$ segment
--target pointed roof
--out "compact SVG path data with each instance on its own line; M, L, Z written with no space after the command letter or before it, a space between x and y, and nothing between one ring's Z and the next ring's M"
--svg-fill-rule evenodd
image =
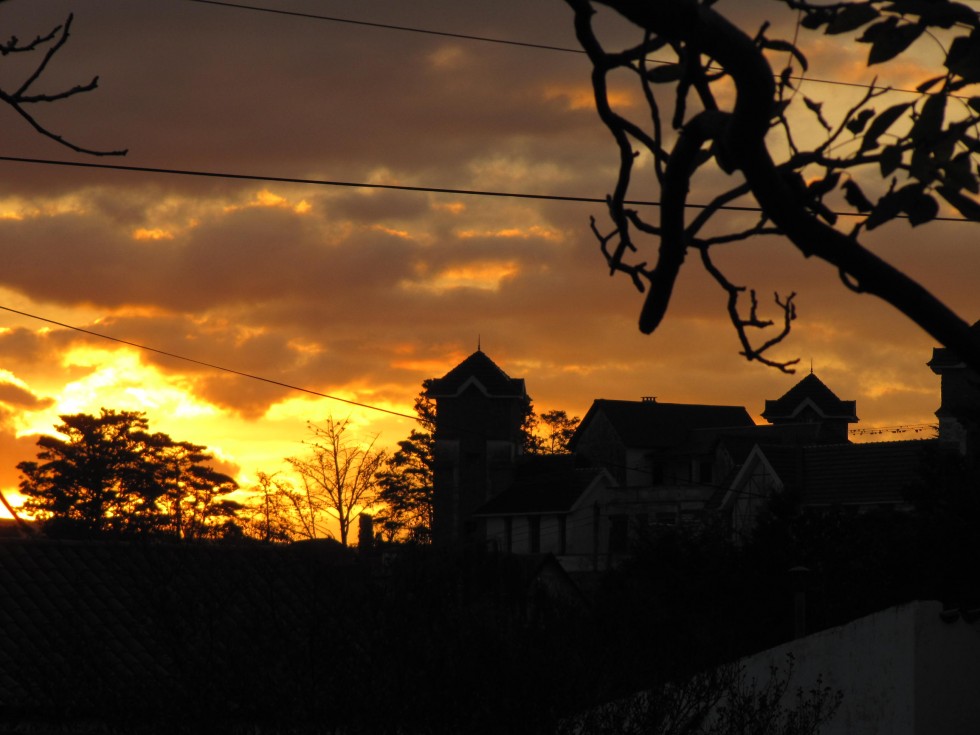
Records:
M577 466L573 455L545 455L528 457L516 467L514 482L510 487L491 499L477 510L474 515L485 516L520 515L569 512L582 495L599 479L605 477L611 481L611 477L606 470Z
M855 400L842 400L811 372L777 400L766 400L765 409L761 415L768 421L792 419L798 417L805 408L809 406L823 419L843 419L849 423L858 422Z
M524 379L511 378L482 351L478 349L441 378L432 381L428 391L430 397L446 397L459 396L469 385L474 385L486 395L497 397L524 397L526 392Z
M933 350L933 355L931 359L927 364L935 373L939 374L943 370L949 368L964 368L965 364L956 354L948 348L944 347L935 347ZM975 338L980 339L980 321L976 321L970 328L973 333Z

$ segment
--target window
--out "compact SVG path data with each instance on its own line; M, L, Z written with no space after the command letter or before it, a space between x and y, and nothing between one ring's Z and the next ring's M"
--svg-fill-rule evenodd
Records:
M699 465L699 482L702 484L711 484L713 481L713 463L710 461L702 461Z
M663 464L659 462L654 462L651 466L652 485L656 486L665 484L665 473Z
M540 552L540 528L541 516L529 516L528 520L530 539L530 553L536 553Z
M629 517L625 514L615 514L610 516L610 536L609 549L610 553L621 553L627 551L628 545L628 523Z

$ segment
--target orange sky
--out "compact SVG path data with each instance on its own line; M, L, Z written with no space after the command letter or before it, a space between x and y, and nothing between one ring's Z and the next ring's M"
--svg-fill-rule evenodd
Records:
M744 362L723 311L725 297L692 262L684 269L665 325L650 338L635 329L641 299L625 277L610 278L588 225L590 214L604 222L601 205L157 175L0 163L0 305L309 390L408 414L423 379L443 374L478 345L514 377L525 377L538 410L561 408L581 416L596 397L738 404L755 416L800 378ZM72 38L43 79L47 91L101 77L99 91L35 111L48 128L89 147L129 147L126 165L433 187L603 197L613 186L617 153L589 102L588 65L583 56L183 2L136 3L108 0L76 8ZM299 451L306 420L352 416L358 435L392 445L411 430L412 422L128 347L0 311L0 487L16 486L16 462L32 456L36 432L49 430L59 414L108 408L146 411L153 429L208 446L242 482L282 469L283 458ZM761 296L796 291L800 319L780 355L800 358L844 399L856 399L862 427L930 423L938 403L939 380L925 367L934 342L883 304L845 291L831 268L803 259L784 242L768 240L737 247L723 257L733 279L757 288ZM564 3L490 3L290 0L289 10L574 48L570 12ZM899 222L869 240L872 248L931 287L968 320L980 317L974 225L937 224L915 230ZM813 77L915 85L929 53L911 55L889 69L864 69L865 48L844 37L800 40L811 56ZM28 38L62 22L75 2L13 0L0 6L4 34ZM10 109L0 108L4 137L0 155L90 161L38 136ZM809 82L804 93L826 101L829 116L860 92ZM724 3L755 28L759 3ZM11 85L24 60L4 57L0 79ZM626 88L616 93L624 109L641 112ZM709 176L690 196L695 202L719 180ZM742 215L725 215L724 226L737 225Z

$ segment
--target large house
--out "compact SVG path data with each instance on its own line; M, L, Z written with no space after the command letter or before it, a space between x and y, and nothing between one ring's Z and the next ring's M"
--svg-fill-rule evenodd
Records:
M527 456L522 453L521 427L530 403L524 380L510 377L480 349L432 384L429 394L436 402L434 537L437 543L486 543L514 553L553 553L569 571L606 568L627 550L629 538L640 527L691 522L713 513L729 523L736 538L752 529L761 510L774 493L789 492L802 507L845 507L857 512L868 508L907 507L906 490L916 481L924 455L972 448L980 397L975 375L945 350L937 349L929 365L942 379L939 439L858 444L849 441L849 425L858 422L855 400L842 400L811 371L780 398L766 401L762 416L768 423L758 426L742 406L665 403L648 396L638 401L595 399L573 437L569 455Z

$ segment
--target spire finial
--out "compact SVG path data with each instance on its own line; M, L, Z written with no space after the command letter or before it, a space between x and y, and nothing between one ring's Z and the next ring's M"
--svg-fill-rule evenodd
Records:
M482 335L478 334L478 346L477 350L478 352L482 352L481 343L481 336Z
M810 361L810 373L812 376L813 372L813 360L811 356Z

